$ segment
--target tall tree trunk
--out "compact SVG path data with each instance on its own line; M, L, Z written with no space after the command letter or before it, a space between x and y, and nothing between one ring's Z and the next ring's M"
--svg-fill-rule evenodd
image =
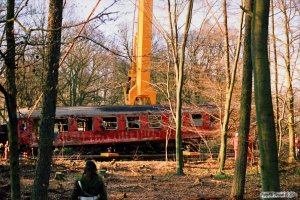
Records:
M175 82L176 80L176 109L175 113L176 133L176 174L181 175L183 174L183 161L181 128L182 124L182 111L181 113L182 105L182 92L184 72L185 54L185 50L187 42L188 34L191 22L194 0L189 0L188 5L188 9L187 13L182 45L181 46L180 53L179 55L178 40L179 40L178 35L177 23L178 19L177 12L177 4L175 0L174 7L174 18L172 22L171 5L170 0L168 0L169 21L170 25L171 37L171 48L174 62L174 66L176 75Z
M259 139L260 157L261 173L262 191L279 191L280 189L278 169L278 163L276 139L273 110L271 91L270 72L268 56L268 23L270 0L255 0L252 22L251 41L251 50L254 73L254 86L255 96L256 112L258 133Z
M239 58L241 42L242 32L243 16L243 12L241 13L240 26L239 35L239 39L237 48L235 56L234 64L232 72L231 72L230 68L229 51L230 51L229 46L228 31L227 22L227 5L226 0L224 0L223 3L224 24L225 34L225 44L226 76L226 94L225 105L223 121L221 124L221 144L218 158L219 160L219 173L223 172L225 165L226 156L227 142L227 134L229 121L232 96L235 82L236 72Z
M248 138L251 114L251 105L252 83L252 71L251 48L251 16L253 5L253 0L245 0L245 8L246 12L245 23L244 44L243 65L243 72L242 89L241 94L239 119L238 154L237 159L235 163L235 170L232 189L231 192L231 197L238 199L243 199L244 193L246 172L247 162L248 142Z
M285 34L286 40L285 44L286 52L285 59L286 67L285 65L286 72L287 92L287 108L288 116L287 123L288 121L289 141L289 151L288 160L290 163L295 161L295 140L294 119L294 96L292 82L290 67L291 60L290 57L290 41L289 32L290 28L289 25L289 21L287 12L287 8L286 1L281 0L281 3L283 7L284 23Z
M274 79L275 97L275 107L276 105L275 111L276 109L275 118L275 128L277 136L278 146L278 154L280 154L281 143L280 136L281 132L280 128L279 111L279 104L278 85L278 71L277 54L276 39L275 30L274 11L274 0L271 0L271 12L272 26L271 24L272 30L272 42L273 46L274 62Z
M181 49L178 70L178 75L176 91L176 167L176 174L183 174L183 163L182 142L181 129L182 121L182 115L181 111L182 107L182 92L183 82L184 72L185 54L185 50L190 26L192 17L192 13L194 0L189 0L188 10L186 18L183 41L181 47Z
M222 172L224 169L226 157L227 141L227 135L229 119L230 108L231 96L232 96L229 91L230 90L231 80L229 54L229 41L228 36L227 15L227 0L223 0L223 9L224 23L225 51L225 57L226 77L226 94L225 107L224 112L223 123L221 123L221 142L219 156L219 172Z
M43 87L44 95L43 99L42 112L42 116L40 130L38 159L36 169L36 174L33 186L32 199L48 199L48 193L49 179L51 170L52 152L54 124L55 115L56 107L57 87L58 79L58 72L60 52L61 40L61 33L62 19L63 1L59 0L50 0L49 5L48 30L48 40L47 55L48 71L45 85Z
M2 87L1 91L4 92L7 107L8 111L9 121L8 125L9 131L10 165L11 194L11 199L16 200L20 199L21 195L20 190L20 175L19 162L18 139L18 134L17 129L18 125L16 109L17 103L16 104L17 91L15 82L16 80L16 75L15 52L15 48L14 23L14 19L15 15L14 10L15 4L15 0L7 0L7 12L6 19L7 21L5 25L6 36L7 46L7 53L4 57L5 63L7 68L6 73L7 84L7 88L6 92Z

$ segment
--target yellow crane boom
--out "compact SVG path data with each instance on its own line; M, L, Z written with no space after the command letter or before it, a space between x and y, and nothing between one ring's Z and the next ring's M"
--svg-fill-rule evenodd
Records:
M150 83L151 58L152 42L152 26L153 0L139 0L138 9L138 30L135 36L133 50L133 56L131 66L131 70L129 70L128 74L130 81L130 86L126 92L125 103L129 105L133 105L137 104L144 105L150 104L152 105L156 104L156 92Z

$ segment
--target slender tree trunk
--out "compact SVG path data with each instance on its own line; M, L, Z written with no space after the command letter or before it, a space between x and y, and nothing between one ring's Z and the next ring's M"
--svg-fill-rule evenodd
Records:
M50 174L51 170L52 152L54 123L56 107L57 88L58 78L58 72L60 52L61 40L61 31L62 19L63 1L59 0L50 0L49 5L48 30L49 30L48 35L47 59L48 65L48 72L45 85L43 89L44 91L41 125L39 134L40 134L39 146L38 159L36 169L36 175L33 186L32 199L48 199L48 190Z
M275 107L276 105L275 111L276 109L275 118L275 128L277 136L278 146L278 154L280 154L281 141L278 139L280 138L279 134L281 133L279 123L280 125L279 116L279 105L278 86L278 71L277 54L276 39L275 30L274 11L274 0L271 0L271 9L272 29L272 41L273 45L274 63L274 79L275 97Z
M182 122L182 111L181 113L182 105L182 100L181 93L182 95L183 73L183 66L180 66L179 69L179 79L177 83L176 92L176 116L175 120L176 124L176 174L180 175L184 174L183 169L183 165L182 140L181 130Z
M184 72L185 54L185 50L190 26L192 17L192 13L194 0L188 0L188 7L184 32L182 45L181 46L180 54L179 55L178 40L179 40L178 35L177 23L178 19L177 12L177 4L175 0L174 5L174 12L173 14L174 18L172 21L171 6L170 0L168 0L168 4L169 20L171 36L171 46L172 54L174 62L174 66L176 75L175 82L176 80L176 109L175 113L176 133L176 174L181 175L183 174L183 164L182 141L182 136L181 132L182 120L182 111L181 113L182 105L182 92Z
M223 6L224 26L224 30L225 36L224 34L225 40L225 57L226 77L226 96L223 122L221 128L221 142L219 156L219 172L221 172L224 170L226 157L227 135L229 119L229 115L230 107L229 99L231 99L231 95L229 91L230 90L231 80L229 54L229 41L228 36L227 15L227 0L223 0Z
M243 199L244 194L246 171L247 163L248 141L251 111L251 105L252 83L252 71L251 48L251 16L253 4L253 0L245 0L245 8L246 12L245 23L244 44L243 65L243 73L242 88L240 104L239 136L238 137L239 144L238 145L238 154L237 159L235 163L235 170L232 189L231 192L231 197L237 199Z
M183 42L181 46L181 50L178 69L178 78L176 90L176 164L176 174L183 174L183 163L182 142L181 129L182 121L182 111L181 113L182 107L182 91L183 83L184 71L185 55L185 51L188 35L189 30L191 22L193 6L194 0L189 0L188 9L185 26Z
M295 161L295 140L294 119L294 96L292 82L290 67L291 60L290 57L290 41L289 32L290 28L289 25L289 21L287 12L287 8L286 1L281 0L281 3L283 7L284 22L285 28L284 26L285 32L286 41L285 44L286 52L285 59L286 67L285 65L286 72L287 92L287 101L288 109L287 107L288 116L287 123L288 121L289 141L289 151L288 160L290 163Z
M230 110L232 97L235 81L237 67L239 58L241 43L242 30L243 16L243 12L241 13L240 26L239 35L239 39L237 48L235 56L234 65L232 72L233 73L230 72L229 49L228 31L227 22L227 5L226 0L224 0L223 3L224 22L225 36L225 46L226 68L226 94L225 105L223 121L221 124L221 144L219 154L219 172L222 173L224 169L225 165L226 156L227 142L227 136L230 113Z
M271 91L270 72L268 56L268 24L270 0L255 0L252 23L251 40L252 44L251 47L251 51L254 73L254 85L255 97L256 111L258 134L259 139L260 157L261 173L262 191L279 191L280 187L278 169L278 163L276 139L272 101Z
M20 199L21 195L20 190L20 176L19 161L18 138L18 134L17 129L18 125L16 109L17 104L16 101L17 91L15 82L16 80L15 49L14 22L14 18L15 12L14 14L15 0L7 0L7 14L6 19L7 21L5 26L7 46L7 53L5 57L5 62L7 69L6 73L7 85L7 93L5 93L5 98L8 111L9 119L8 127L9 129L10 166L11 193L11 199L16 200Z

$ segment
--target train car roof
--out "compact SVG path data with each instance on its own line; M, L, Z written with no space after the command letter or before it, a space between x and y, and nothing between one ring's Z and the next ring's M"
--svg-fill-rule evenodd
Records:
M87 116L106 115L125 114L132 113L130 114L141 113L164 112L169 111L169 107L165 106L107 106L91 107L79 106L75 106L73 107L56 107L56 117L71 116L84 116L89 117ZM39 108L40 109L31 110L27 108L21 108L23 109L19 109L18 117L21 118L34 117L32 118L39 117L40 117L41 113L41 109Z
M65 107L56 107L56 117L75 116L87 117L91 116L104 115L129 114L152 113L157 113L170 112L170 108L169 106L157 105L154 106L150 105L135 105L133 106L126 105L122 106L109 106L87 107L83 106ZM32 110L27 108L22 108L18 110L18 118L29 118L27 117L39 118L41 115L41 110L40 108ZM202 112L204 107L207 112L211 112L213 107L210 106L212 105L200 105ZM190 111L196 111L196 109L199 113L199 108L198 106L195 108L183 108L183 111L189 110Z

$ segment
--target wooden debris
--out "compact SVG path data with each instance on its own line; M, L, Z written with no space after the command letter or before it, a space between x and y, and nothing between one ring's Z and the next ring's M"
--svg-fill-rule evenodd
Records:
M61 172L55 172L55 174L54 179L57 180L64 180L64 176L66 176Z
M117 153L101 153L100 156L105 157L119 157L119 154Z
M183 156L199 156L202 154L199 152L195 152L183 151Z

